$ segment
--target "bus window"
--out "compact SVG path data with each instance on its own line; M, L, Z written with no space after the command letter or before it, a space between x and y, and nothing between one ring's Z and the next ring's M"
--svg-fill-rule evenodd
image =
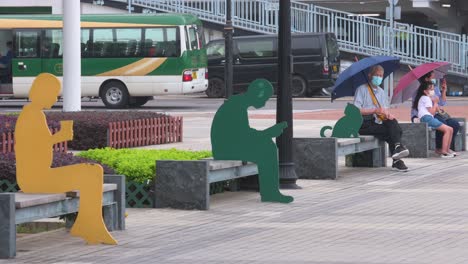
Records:
M178 28L173 28L147 28L145 32L144 51L143 56L148 57L180 57L180 40L178 30Z
M82 57L86 57L90 56L91 52L91 47L90 34L90 30L88 29L82 29L81 32L81 55Z
M93 56L96 57L111 57L114 55L113 52L113 42L114 44L113 30L111 29L94 29L93 32Z
M16 38L15 42L16 47L15 51L16 57L21 58L33 58L38 57L38 51L37 53L38 44L39 32L35 31L18 31L16 34Z
M200 48L199 43L199 41L197 37L197 32L195 28L194 27L190 27L188 30L190 43L190 46L192 50L198 50Z
M45 37L43 40L41 48L42 55L40 55L44 58L57 58L62 57L63 53L62 36L62 30L55 29L53 30L46 30L45 33Z
M141 34L142 30L139 28L135 28L133 29L116 29L116 49L118 53L117 56L120 57L132 57L136 56L137 46L141 44Z

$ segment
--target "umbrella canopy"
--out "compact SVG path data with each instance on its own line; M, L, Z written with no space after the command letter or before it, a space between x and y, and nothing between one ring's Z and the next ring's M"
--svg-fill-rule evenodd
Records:
M372 66L379 65L384 68L384 78L385 78L399 68L400 66L398 57L384 56L375 56L366 58L354 63L348 68L343 72L341 73L336 82L332 94L332 101L337 98L347 96L354 96L356 90L359 86L368 82L368 78L367 76L369 71Z
M434 71L436 78L441 78L446 75L449 69L451 64L447 62L434 62L430 63L426 63L419 66L412 70L401 78L396 88L395 88L393 96L391 100L391 104L397 104L402 103L409 99L413 97L417 90L420 84L418 80L420 78L429 72Z

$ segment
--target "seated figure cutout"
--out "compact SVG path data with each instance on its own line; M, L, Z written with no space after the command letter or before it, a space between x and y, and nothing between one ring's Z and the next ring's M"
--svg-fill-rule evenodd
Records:
M330 126L323 126L320 132L321 137L325 137L325 131L333 129L331 137L342 138L355 138L359 137L359 130L363 122L363 118L361 114L359 109L353 104L348 103L346 107L344 113L346 115L338 120L333 128Z
M248 108L252 106L257 109L265 106L266 102L273 95L273 88L270 82L264 79L257 79L250 84L246 93L232 96L226 101L222 105L215 114L211 128L211 138L212 150L214 159L221 160L236 160L249 161L257 164L258 168L259 176L260 193L262 202L272 202L289 203L293 201L293 197L281 194L279 190L279 170L278 151L273 139L279 136L287 126L287 122L282 122L275 125L262 131L254 129L249 126L248 113Z
M103 179L103 168L97 164L77 164L55 168L51 168L53 157L53 144L73 139L73 120L61 121L61 130L52 135L48 127L43 109L50 109L57 100L61 89L60 81L53 75L46 73L41 73L33 82L29 95L30 103L25 105L17 120L15 131L15 146L17 181L22 191L26 193L62 193L78 189L80 193L80 201L78 215L70 233L74 236L78 236L84 239L89 244L96 244L101 243L114 245L118 243L107 230L102 215Z

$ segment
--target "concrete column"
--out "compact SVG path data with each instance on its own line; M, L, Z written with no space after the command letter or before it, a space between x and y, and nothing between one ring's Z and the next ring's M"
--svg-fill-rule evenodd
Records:
M81 50L80 46L81 41L80 26L80 0L63 0L63 42L64 46L63 53L63 94L62 92L63 100L63 111L66 112L81 111Z

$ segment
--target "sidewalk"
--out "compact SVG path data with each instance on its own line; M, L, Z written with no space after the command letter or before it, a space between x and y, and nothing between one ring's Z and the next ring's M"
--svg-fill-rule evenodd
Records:
M341 177L337 181L302 180L298 181L302 189L282 192L295 196L295 201L291 204L260 203L258 193L248 192L225 193L212 196L211 209L207 211L188 211L165 209L128 209L127 231L113 233L119 241L119 246L85 246L82 240L70 236L63 230L18 238L18 255L15 261L0 261L0 263L152 263L183 264L187 263L214 264L222 263L275 264L338 264L414 263L441 264L468 263L468 177L464 171L468 165L468 155L460 157L452 159L407 159L407 164L412 170L407 173L392 172L389 168L340 168Z
M127 230L113 233L119 242L118 246L87 246L80 238L71 237L64 229L40 234L20 236L17 241L18 254L16 260L0 260L1 263L98 263L225 264L382 264L404 263L409 264L468 264L468 174L468 153L463 153L460 157L449 159L434 158L424 159L404 159L411 171L406 173L393 172L390 168L348 168L344 166L344 159L340 158L339 177L337 181L325 180L298 180L301 190L283 190L285 194L293 195L296 200L291 204L261 203L258 192L229 192L212 195L210 211L187 211L167 209L128 209ZM157 148L210 149L209 132L213 113L178 113L184 116L184 142L180 143L147 147ZM311 120L313 112L296 111L295 115L307 115L309 119L295 119L294 132L295 137L317 136L321 127L325 125L334 125L335 120ZM273 112L251 112L251 126L260 129L273 125L276 120L265 118Z

